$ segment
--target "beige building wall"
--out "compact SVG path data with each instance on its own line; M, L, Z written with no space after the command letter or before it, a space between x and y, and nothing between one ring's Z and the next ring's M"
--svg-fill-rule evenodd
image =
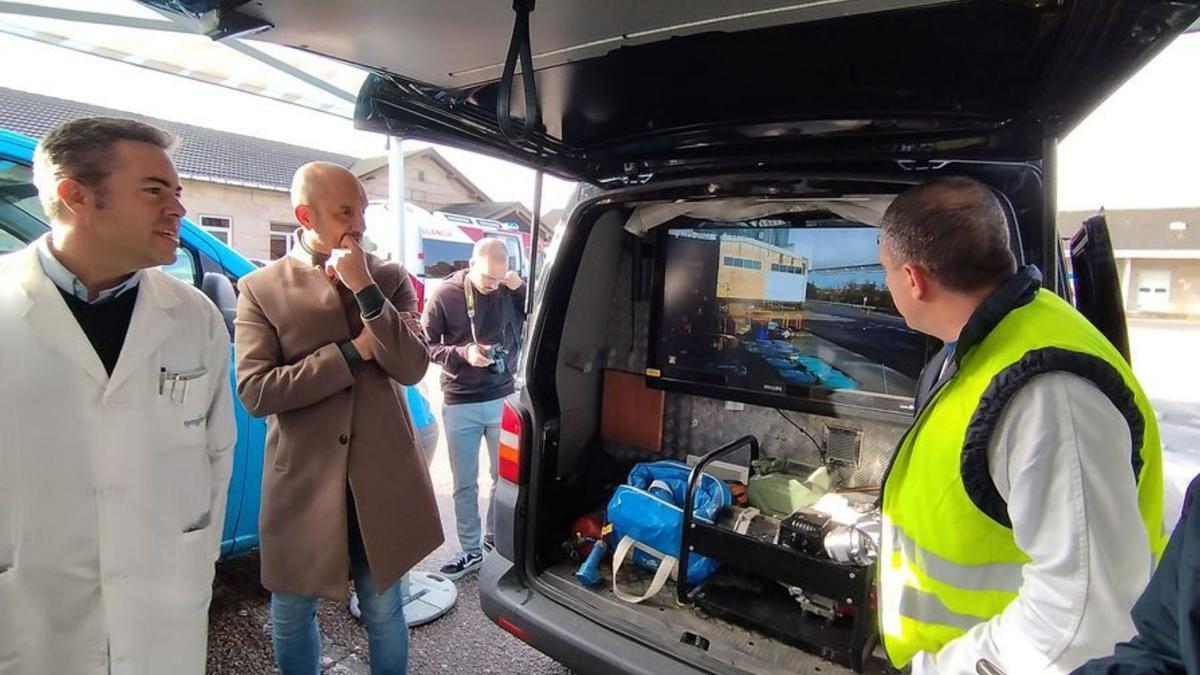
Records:
M1176 261L1175 272L1173 276L1172 301L1181 312L1191 315L1200 316L1200 260L1188 260L1186 261Z
M1138 290L1140 273L1146 271L1162 273L1169 273L1169 293L1166 314L1200 317L1200 259L1152 259L1137 258L1117 260L1117 267L1124 291L1126 310L1131 313L1139 313Z
M428 156L406 157L405 164L405 187L406 201L413 203L427 210L434 211L445 205L479 201L479 197L459 182L439 164ZM369 198L373 200L383 200L388 198L389 167L385 166L360 177L367 189Z
M246 257L265 260L270 260L270 235L272 223L297 227L288 192L253 188L183 179L183 202L189 219L199 226L202 216L222 217L231 219L231 247Z
M192 221L199 225L203 216L226 218L231 221L230 245L248 259L271 260L271 241L272 225L291 231L298 227L287 191L263 189L184 179L184 204ZM437 210L442 205L478 201L478 193L462 183L435 160L425 155L406 158L406 200L428 210ZM384 166L361 177L371 200L387 200L388 184L388 167Z
M766 297L767 283L767 274L771 269L771 264L780 264L807 268L807 260L802 257L789 255L772 250L758 244L744 241L721 241L718 265L718 297L725 298L752 299L761 299ZM725 257L738 258L755 261L761 266L758 270L730 266L725 264Z

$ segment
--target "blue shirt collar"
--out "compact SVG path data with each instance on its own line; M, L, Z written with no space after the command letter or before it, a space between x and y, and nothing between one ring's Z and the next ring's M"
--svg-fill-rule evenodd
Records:
M143 271L139 270L123 282L113 287L100 291L95 300L89 299L89 291L76 275L63 265L55 256L50 247L50 236L48 235L39 240L36 250L40 265L49 279L61 290L72 295L82 301L93 305L100 304L112 300L138 285L143 275Z

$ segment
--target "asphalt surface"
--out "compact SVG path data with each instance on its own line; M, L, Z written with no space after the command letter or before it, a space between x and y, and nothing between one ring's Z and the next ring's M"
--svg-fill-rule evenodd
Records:
M1182 489L1200 469L1200 362L1193 347L1200 342L1200 324L1130 320L1130 331L1135 371L1155 406L1163 438L1165 467L1169 502L1182 495ZM474 673L504 675L569 675L572 671L499 629L480 612L476 577L472 575L457 582L459 597L456 607L440 620L412 630L409 671L412 675ZM208 672L214 675L253 675L274 673L268 611L269 595L259 584L258 556L252 554L218 564L210 617ZM322 601L318 612L323 641L323 672L337 675L367 675L369 661L365 631L341 603ZM443 437L430 470L448 543L433 553L419 568L434 571L457 553L452 504L452 484ZM432 404L440 410L436 369L425 379ZM1168 502L1166 510L1177 512L1178 506Z
M926 362L935 353L940 344L908 329L900 317L879 312L868 312L860 308L819 301L809 301L809 310L802 324L803 329L843 348L900 372L915 380Z
M459 596L455 609L440 619L411 631L409 669L410 675L466 673L504 675L569 675L571 671L504 632L482 614L479 605L476 574L457 581ZM211 675L254 675L275 673L271 645L269 615L269 594L259 585L259 560L257 552L218 564L210 615L208 671ZM365 629L350 615L345 604L322 600L317 612L322 638L322 672L334 675L366 675L370 670ZM457 552L445 545L420 565L420 569L435 570ZM447 533L453 538L453 513L450 495L437 495Z
M569 675L572 671L506 633L487 618L480 609L476 574L472 574L456 582L459 595L455 608L442 618L411 630L409 668L410 675L469 673L495 675ZM213 601L211 605L207 672L211 675L255 675L275 673L269 623L269 593L259 584L259 558L256 552L217 564ZM350 615L345 602L320 601L318 619L322 637L322 672L334 675L368 675L369 657L365 628ZM447 542L419 565L417 569L435 571L458 553L452 497L452 480L443 434L430 469ZM440 411L436 368L431 368L425 382L430 401ZM481 475L487 471L487 459L480 459ZM481 484L481 503L487 493Z

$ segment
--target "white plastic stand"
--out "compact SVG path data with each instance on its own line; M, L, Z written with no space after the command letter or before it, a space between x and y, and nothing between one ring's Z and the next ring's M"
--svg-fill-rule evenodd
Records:
M436 573L420 571L412 571L401 578L405 617L409 627L415 627L429 623L441 617L450 611L456 603L458 595L456 587L452 581ZM352 616L361 620L361 613L357 593L351 592L349 600L349 610Z

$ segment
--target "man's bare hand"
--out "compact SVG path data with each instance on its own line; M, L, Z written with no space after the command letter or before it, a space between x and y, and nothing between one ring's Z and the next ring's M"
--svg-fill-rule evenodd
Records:
M352 340L352 344L355 348L363 361L370 361L374 360L373 348L370 336L365 328L357 337Z
M333 250L326 268L333 270L339 280L350 290L355 293L360 291L374 283L367 265L366 253L352 236L345 236L342 240L348 247Z
M467 347L467 360L470 365L479 368L486 368L494 362L492 360L483 355L483 350L480 345L472 344Z
M502 283L511 290L518 290L524 283L521 277L514 271L509 271Z

